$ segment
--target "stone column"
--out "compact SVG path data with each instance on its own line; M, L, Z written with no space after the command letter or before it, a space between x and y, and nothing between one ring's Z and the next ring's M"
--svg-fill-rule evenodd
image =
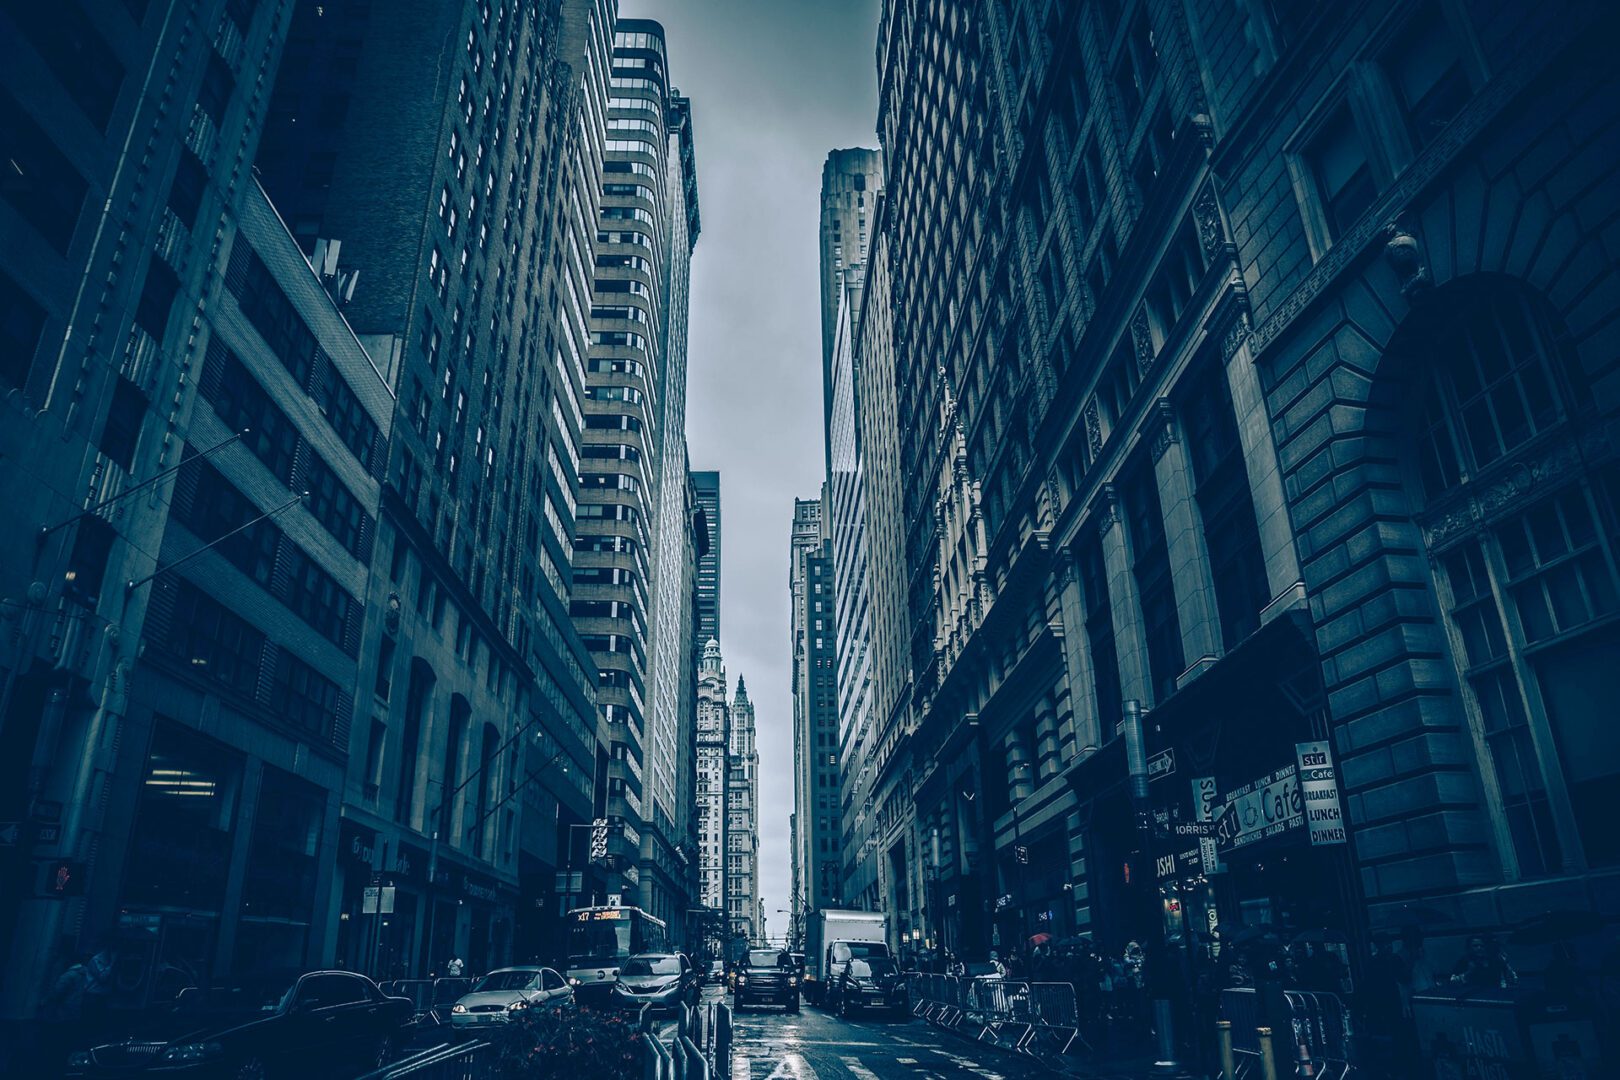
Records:
M1202 658L1217 658L1222 654L1221 637L1212 574L1204 541L1201 514L1195 500L1195 488L1190 460L1171 402L1162 398L1155 403L1157 427L1152 444L1169 560L1186 662L1190 665Z
M1099 525L1108 585L1119 669L1122 700L1151 700L1151 687L1141 609L1136 583L1130 567L1130 558L1123 525L1120 518L1116 492L1112 483L1103 486ZM1121 717L1101 717L1100 722L1105 738L1111 735Z
M1032 749L1021 725L1015 725L1002 739L1007 775L1009 801L1015 803L1029 796L1034 790L1035 765L1031 759Z
M1059 748L1059 735L1056 711L1052 696L1050 692L1042 695L1034 705L1035 763L1036 783L1043 782L1060 771L1062 764Z
M1247 318L1240 315L1224 340L1222 352L1256 518L1270 596L1274 599L1302 578L1277 453L1260 379L1248 345Z
M1066 716L1060 716L1060 738L1065 759L1071 756L1077 747L1101 744L1100 724L1096 713L1095 696L1091 691L1093 680L1080 585L1074 567L1074 556L1065 548L1055 558L1054 579L1063 632L1059 645L1064 664L1063 678L1068 690Z
M242 906L242 897L246 866L250 856L263 775L264 762L256 757L249 757L246 761L237 798L236 820L232 829L232 845L216 943L214 964L217 971L233 971L236 940Z

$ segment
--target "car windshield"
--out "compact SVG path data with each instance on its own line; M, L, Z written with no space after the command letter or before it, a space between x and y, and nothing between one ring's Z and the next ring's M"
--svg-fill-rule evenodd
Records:
M786 965L780 962L782 954L774 950L751 950L747 957L747 966L755 968L775 968Z
M175 1008L181 1012L202 1013L273 1012L280 1010L295 989L296 980L270 979L231 985L217 985L205 988L193 987L183 989L175 998Z
M885 956L871 957L863 961L858 961L871 975L883 977L895 974L898 970L897 966L892 958Z
M539 989L541 978L539 971L508 970L493 972L487 975L476 984L473 992L482 993Z
M646 957L633 957L624 964L619 973L624 976L671 975L677 975L680 971L680 960L673 956L648 956Z
M854 959L868 959L874 957L888 957L888 950L886 944L879 942L857 942L838 942L833 949L835 962L839 962Z

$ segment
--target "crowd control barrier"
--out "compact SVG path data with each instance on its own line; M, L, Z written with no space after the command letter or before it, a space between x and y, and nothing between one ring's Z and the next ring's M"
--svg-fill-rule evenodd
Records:
M908 979L913 1013L931 1024L998 1047L1042 1059L1086 1049L1079 1033L1078 1007L1073 986L1067 983L1038 983L990 978L972 978L914 972Z
M1353 1072L1353 1034L1349 1007L1333 993L1289 990L1281 992L1288 1013L1281 1017L1264 1015L1259 994L1254 988L1228 988L1220 993L1220 1021L1230 1026L1220 1028L1221 1050L1224 1059L1229 1041L1232 1061L1229 1070L1223 1061L1224 1080L1262 1076L1268 1046L1260 1031L1271 1032L1269 1051L1279 1060L1309 1067L1309 1075L1328 1080L1340 1080Z

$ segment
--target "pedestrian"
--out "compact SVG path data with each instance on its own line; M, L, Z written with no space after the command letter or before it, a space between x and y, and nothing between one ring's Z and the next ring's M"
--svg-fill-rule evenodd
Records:
M105 1033L113 989L113 972L117 957L109 947L103 949L68 966L54 982L41 1003L41 1029L39 1035L42 1075L52 1075L65 1066L70 1044L95 1045Z
M464 968L464 962L457 956L453 956L445 965L446 977L457 978L462 976Z
M1466 952L1456 965L1450 978L1451 983L1467 988L1499 989L1517 986L1518 976L1507 960L1499 944L1488 935L1474 935L1468 939Z

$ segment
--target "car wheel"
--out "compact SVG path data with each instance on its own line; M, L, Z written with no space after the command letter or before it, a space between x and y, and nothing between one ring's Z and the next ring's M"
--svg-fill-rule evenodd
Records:
M233 1080L264 1080L268 1075L264 1060L260 1057L254 1056L241 1062L232 1074Z

